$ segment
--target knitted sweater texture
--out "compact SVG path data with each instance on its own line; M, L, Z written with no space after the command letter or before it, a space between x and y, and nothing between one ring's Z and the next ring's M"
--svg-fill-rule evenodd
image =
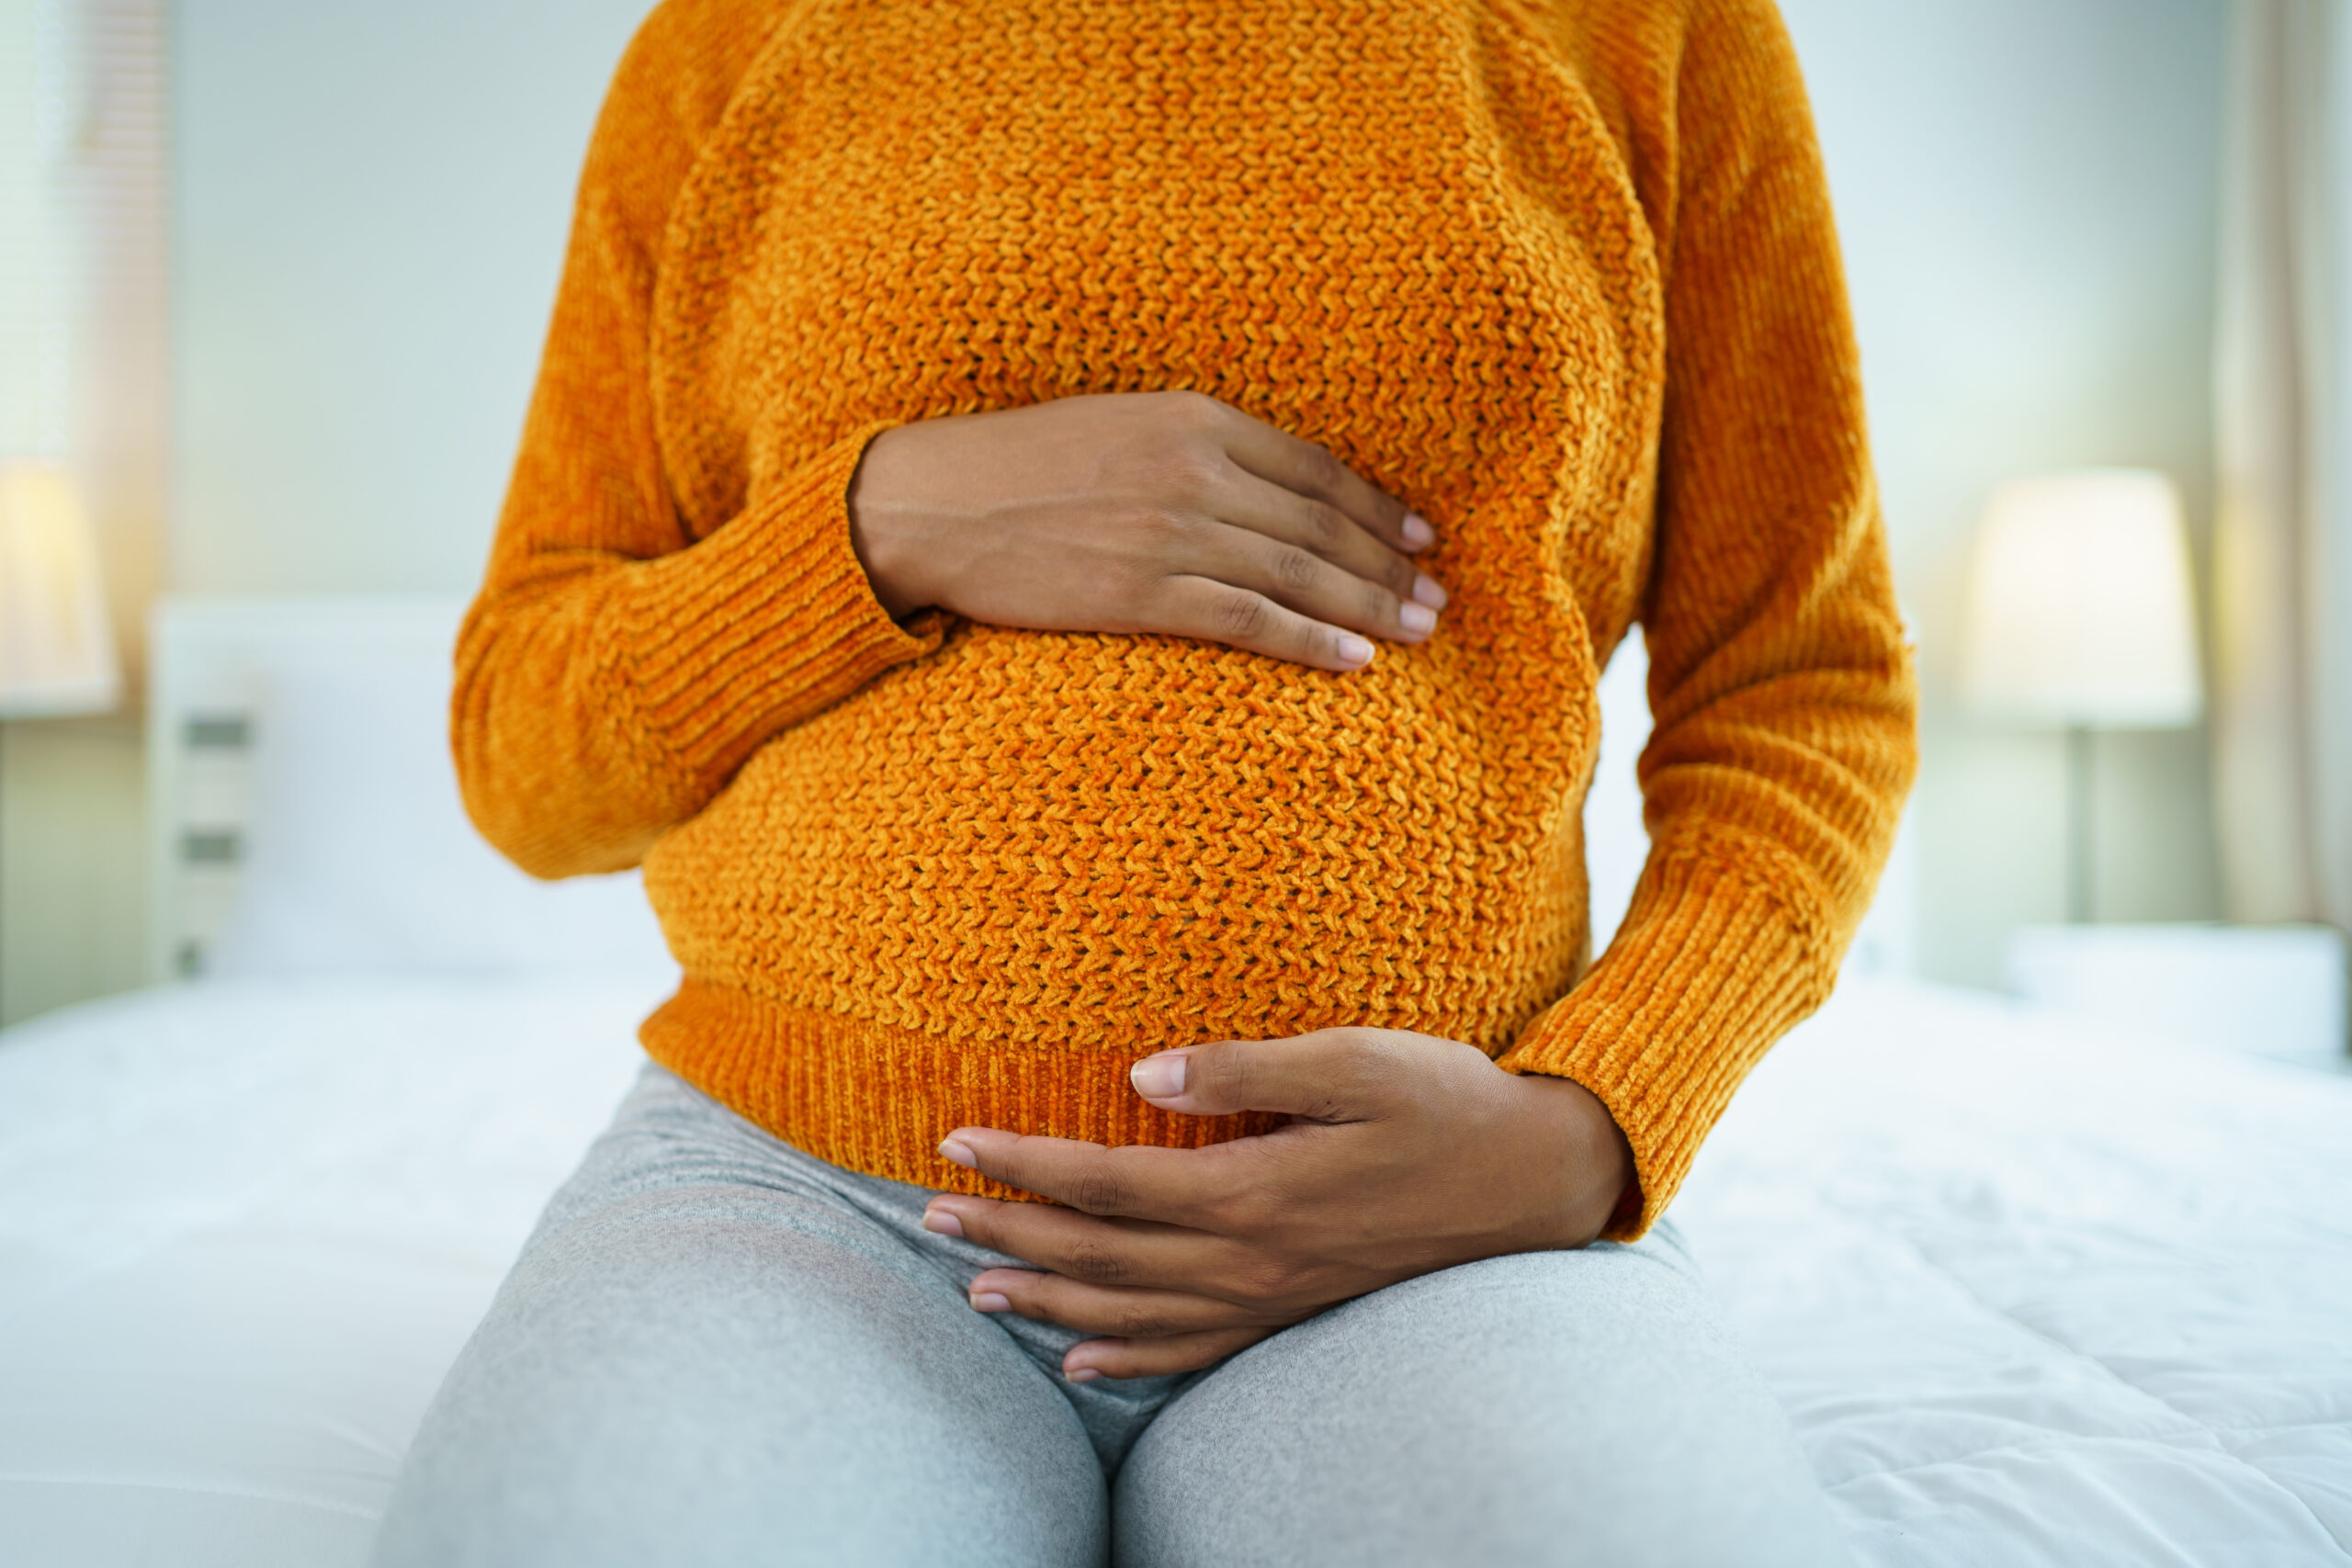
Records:
M787 1142L852 1168L944 1189L1008 1194L934 1154L943 1134L967 1122L1100 1141L1199 1145L1265 1124L1159 1113L1128 1089L1128 1064L1168 1045L1374 1024L1473 1042L1513 1071L1568 1076L1596 1092L1631 1139L1641 1188L1619 1234L1647 1227L1746 1071L1826 993L1873 883L1913 768L1913 684L1890 584L1835 237L1798 71L1770 0L1198 0L1194 3L667 0L629 49L594 136L545 362L486 581L461 637L452 733L469 808L490 839L541 876L642 867L685 983L642 1031L653 1056ZM865 442L892 424L1080 394L1194 388L1324 446L1433 522L1428 567L1452 594L1435 638L1340 675L1176 637L1050 634L884 612L853 553L844 497ZM1597 672L1635 621L1646 631L1656 730L1640 764L1653 852L1619 935L1592 964L1579 814L1598 746Z

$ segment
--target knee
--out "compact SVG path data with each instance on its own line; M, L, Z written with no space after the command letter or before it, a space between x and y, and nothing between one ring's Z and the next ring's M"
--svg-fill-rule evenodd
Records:
M1157 1568L1206 1562L1594 1564L1812 1564L1843 1560L1835 1526L1781 1414L1686 1269L1624 1248L1612 1253L1527 1255L1446 1271L1353 1302L1248 1351L1190 1392L1148 1431L1120 1476L1115 1517L1123 1562Z

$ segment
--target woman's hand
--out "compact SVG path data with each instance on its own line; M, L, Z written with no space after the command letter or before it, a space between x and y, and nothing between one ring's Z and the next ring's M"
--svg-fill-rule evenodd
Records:
M1411 1277L1495 1255L1585 1246L1605 1227L1634 1179L1630 1145L1597 1098L1568 1079L1509 1075L1471 1045L1410 1032L1346 1028L1271 1042L1209 1044L1161 1053L1135 1065L1135 1089L1155 1106L1193 1115L1272 1110L1296 1118L1272 1133L1193 1150L1100 1145L961 1128L940 1145L943 1156L1067 1208L942 1193L928 1204L925 1226L1018 1258L1044 1270L988 1269L968 1287L973 1306L1052 1321L1098 1337L1070 1348L1062 1366L1071 1380L1164 1374L1199 1369L1336 1303Z
M1215 641L1320 669L1346 671L1371 662L1374 637L1415 643L1430 636L1446 593L1408 558L1434 539L1428 524L1324 451L1199 393L1080 396L1014 410L921 422L885 432L870 444L848 494L853 541L880 602L896 617L932 605L988 624L1046 630L1168 634Z

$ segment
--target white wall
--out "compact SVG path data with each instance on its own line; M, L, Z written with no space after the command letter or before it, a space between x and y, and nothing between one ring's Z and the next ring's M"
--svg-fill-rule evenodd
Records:
M181 0L177 7L179 482L171 577L180 589L261 591L469 588L480 574L545 330L582 152L611 71L650 0Z
M2063 917L2064 869L2062 758L2056 739L2003 732L1969 721L1951 698L1962 560L1981 504L1999 479L2049 468L2114 462L2168 469L2183 482L2201 546L2211 498L2209 367L2225 0L1781 0L1808 75L1847 253L1871 414L1900 582L1920 649L1926 686L1925 765L1914 808L1923 923L1918 947L1931 974L1992 984L2010 925ZM2108 919L2186 919L2219 913L2205 741L2200 731L2103 738L2098 756L2099 914Z

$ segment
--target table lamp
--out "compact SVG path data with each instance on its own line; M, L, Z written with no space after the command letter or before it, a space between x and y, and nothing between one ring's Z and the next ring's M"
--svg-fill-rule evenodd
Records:
M2177 728L2196 722L2202 700L2188 549L2179 494L2168 477L2144 469L2094 469L2021 479L1999 488L1982 522L1969 584L1963 628L1962 689L1972 709L1999 720L2064 731L2067 741L2069 919L2082 924L2093 914L2092 739L2098 728Z
M52 468L30 462L0 466L0 718L61 716L109 710L120 697L120 678L92 528L68 476Z

